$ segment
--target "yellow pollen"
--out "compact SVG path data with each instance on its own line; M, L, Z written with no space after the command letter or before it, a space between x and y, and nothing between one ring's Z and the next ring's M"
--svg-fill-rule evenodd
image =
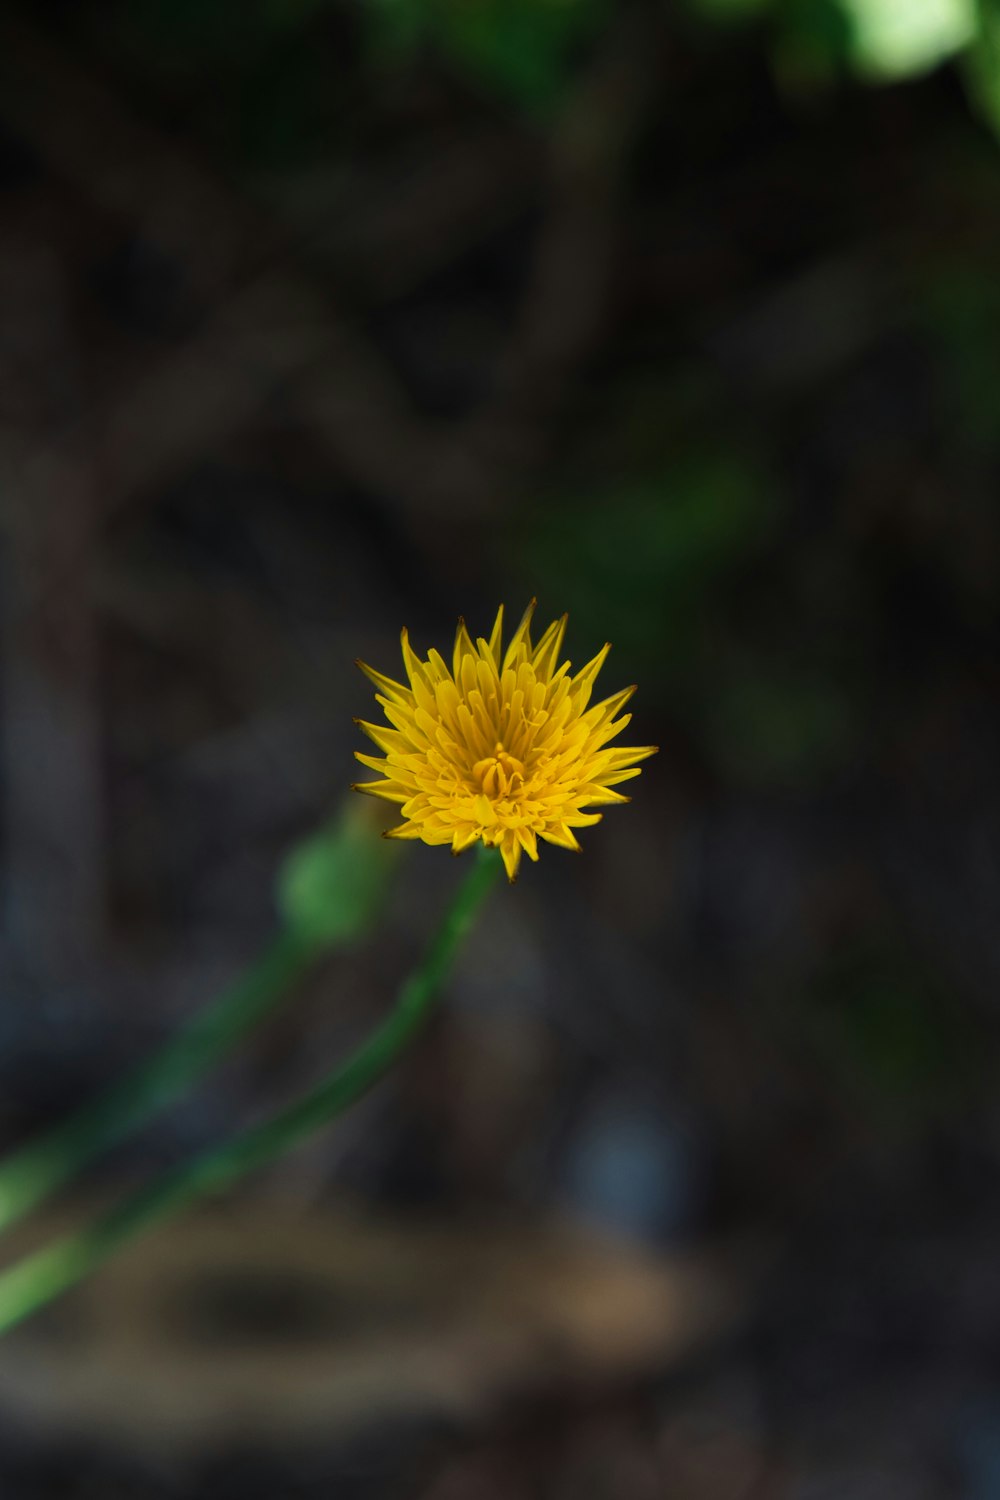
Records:
M473 767L473 777L486 795L494 799L506 797L522 789L525 777L525 768L522 761L505 751L502 742L497 742L493 755L476 762Z

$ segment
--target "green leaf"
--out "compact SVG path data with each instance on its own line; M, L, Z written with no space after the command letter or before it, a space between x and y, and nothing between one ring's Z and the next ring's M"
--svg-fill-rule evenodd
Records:
M851 58L858 72L875 80L902 78L932 70L971 43L977 34L976 0L840 0L851 29Z
M371 928L382 909L400 853L400 845L380 837L378 824L366 799L354 795L337 820L297 845L285 859L277 879L277 903L288 926L310 940L338 946L357 940Z
M974 105L978 107L995 133L1000 133L1000 3L996 0L979 0L977 36L964 58L966 86Z

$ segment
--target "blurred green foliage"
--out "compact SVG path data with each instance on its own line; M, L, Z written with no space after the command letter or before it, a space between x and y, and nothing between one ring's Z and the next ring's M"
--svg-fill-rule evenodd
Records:
M997 23L992 0L948 0L687 0L694 15L716 23L766 22L768 41L777 76L796 84L816 82L847 72L872 82L899 80L920 75L963 53L976 61L976 72L982 74L982 91L988 100L1000 100L1000 80L995 53Z
M310 61L327 68L329 57L312 46L311 29L328 13L345 22L350 12L333 0L131 0L114 8L110 21L125 42L145 52L152 42L158 70L190 73L203 66L217 69L216 81L230 88L240 78L243 124L252 140L305 141L306 135L295 127L299 119L315 119L321 100L331 103L331 78L310 72ZM491 91L529 111L543 111L559 101L582 45L595 39L614 9L614 0L366 0L353 15L369 66L402 66L424 55L435 56L471 86Z
M351 21L370 68L400 67L432 56L469 86L538 116L557 108L580 60L596 53L627 0L365 0L352 8L335 0L120 0L101 11L99 25L117 35L122 45L166 76L213 76L213 93L205 108L206 125L226 130L226 146L258 163L277 166L294 153L309 155L334 139L346 99L329 71L329 50L314 46L314 28L332 17L340 27ZM686 0L688 16L708 37L740 26L755 28L768 52L776 78L794 92L810 92L846 75L870 82L897 81L922 74L959 57L974 103L1000 129L1000 7L997 0Z
M780 22L774 29L771 39L771 61L776 78L791 94L800 95L829 86L841 72L850 67L852 36L851 20L841 0L789 0L781 7Z
M474 82L492 87L530 109L545 108L557 100L571 75L571 66L580 44L593 37L614 7L610 0L470 0L375 0L365 9L371 39L379 56L405 55L423 46L436 50Z
M537 511L526 552L511 564L528 570L524 583L545 579L545 595L570 610L576 653L581 660L610 632L618 656L641 681L645 703L656 702L687 725L720 773L741 783L801 785L821 779L842 766L856 747L858 714L834 662L809 660L809 646L788 639L779 608L773 625L760 597L761 588L772 598L778 580L770 567L784 514L780 488L764 462L739 439L715 448L707 439L661 467L660 478L609 481L609 486L553 497ZM747 635L746 612L754 622L753 639Z
M1000 132L1000 5L997 0L978 0L976 34L972 45L966 55L966 75L973 98L994 131Z
M734 649L721 661L704 707L714 761L735 785L749 782L793 789L820 781L837 769L857 746L857 712L847 692L831 675L768 656Z
M619 644L631 660L674 686L696 652L705 606L714 590L725 583L735 567L743 566L766 541L774 511L773 493L745 452L714 452L707 447L678 458L657 477L611 480L609 487L555 497L541 510L528 543L532 575L546 580L546 592L563 602L573 615L578 634L593 638L613 617ZM662 657L664 641L671 643L669 660Z
M851 28L851 59L860 73L877 78L902 78L933 68L971 43L976 35L975 0L842 0Z
M972 448L989 451L996 440L996 392L1000 385L1000 285L993 274L970 259L934 266L918 289L918 315L925 331L933 341L946 387L949 427Z
M966 1018L957 1015L949 987L926 968L906 942L893 943L889 932L859 934L832 954L813 984L810 1006L804 1011L796 998L803 1030L815 1059L850 1102L883 1125L895 1123L903 1131L931 1123L968 1094L970 1084L986 1080L977 1064L976 1040Z
M288 928L309 941L331 946L357 941L372 929L382 910L401 847L379 836L377 819L373 817L367 799L355 794L335 821L300 843L288 855L277 877L278 906Z
M824 59L831 65L845 64L860 76L875 79L906 78L934 68L975 41L979 29L974 0L688 0L696 12L718 22L766 18L772 29L772 40L779 53L790 49L812 53L817 62Z

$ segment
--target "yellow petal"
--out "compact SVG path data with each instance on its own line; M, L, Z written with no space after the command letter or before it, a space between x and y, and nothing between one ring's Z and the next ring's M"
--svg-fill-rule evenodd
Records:
M357 659L355 664L383 694L391 700L400 704L410 704L412 700L412 694L408 688L372 668L361 660Z
M453 853L457 855L478 841L481 836L477 827L468 825L463 828L456 829L452 838L452 845Z
M480 823L485 827L494 827L498 821L496 813L490 800L484 794L478 794L474 800L475 814Z
M619 711L631 698L637 690L637 685L632 685L598 703L588 710L587 716L588 720L592 719L597 722L613 719Z
M659 746L644 746L642 747L618 747L608 753L610 757L608 764L610 770L638 763L647 759L659 751Z
M434 686L441 682L450 680L450 672L442 656L436 649L432 648L429 652L426 667L427 672Z
M353 751L354 758L370 769L387 775L388 762L384 759L380 759L367 754L361 751Z
M509 881L512 883L516 880L521 856L521 846L515 836L508 835L503 840L500 846L501 855Z
M526 827L518 827L516 831L516 836L522 848L533 862L537 862L538 858L537 845L537 838L533 829Z
M381 798L385 800L400 804L406 802L412 794L409 790L389 781L366 783L352 783L352 790Z
M525 654L530 656L531 647L530 640L530 623L538 601L533 598L524 613L503 657L501 670L505 670L514 662L523 646Z
M488 648L499 671L501 661L502 637L504 606L501 604L498 610L489 641Z
M539 831L539 837L552 844L579 852L580 846L572 831L563 823L555 823Z
M453 657L453 675L456 682L460 679L461 660L465 656L475 656L476 652L465 622L464 618L460 618L456 635Z
M421 823L419 827L419 836L425 842L433 846L441 846L452 842L452 832L450 828L444 827L436 827L431 823Z
M356 717L353 721L363 733L381 749L386 752L392 750L398 753L404 753L410 748L409 743L404 736L397 731L386 727L373 724Z
M594 682L602 667L611 648L610 643L606 643L598 653L572 679L570 685L570 692L580 709L586 706L591 694Z
M624 769L601 774L593 778L593 782L604 787L611 787L639 776L642 772L641 766L628 769Z
M424 665L415 654L409 642L408 631L405 626L401 632L401 646L405 669L412 685L420 681L427 686L431 686L428 674Z
M548 680L555 669L562 646L569 615L565 614L550 625L535 648L531 658L537 677Z
M630 802L631 798L623 794L618 793L604 786L594 784L579 794L579 806L623 804Z

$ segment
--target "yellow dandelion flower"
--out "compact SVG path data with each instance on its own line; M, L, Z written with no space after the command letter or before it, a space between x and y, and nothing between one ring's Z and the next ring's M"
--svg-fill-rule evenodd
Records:
M402 651L408 687L358 662L377 689L376 697L391 728L355 720L384 755L382 759L356 751L357 759L384 779L356 784L356 789L401 805L403 820L385 836L450 846L456 855L478 841L499 848L510 881L515 880L522 853L537 861L537 839L575 850L580 848L573 830L600 822L601 814L582 810L630 800L612 788L640 774L637 763L656 753L656 746L608 748L609 742L629 724L632 715L619 713L636 689L631 686L589 708L594 683L611 647L607 645L573 677L568 660L558 664L568 617L553 622L534 646L530 638L533 600L505 650L502 643L503 606L498 612L490 638L473 641L462 619L456 633L451 669L435 649L421 661L402 631Z

